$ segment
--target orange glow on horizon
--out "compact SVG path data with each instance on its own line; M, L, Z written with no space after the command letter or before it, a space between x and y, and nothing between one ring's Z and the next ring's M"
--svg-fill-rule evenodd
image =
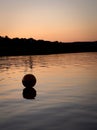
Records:
M23 38L30 38L47 40L52 41L70 42L79 41L97 41L97 1L91 0L93 1L88 1L88 4L86 1L82 1L74 0L76 1L68 0L70 1L64 0L58 0L54 1L50 0L42 0L42 2L40 2L40 0L35 1L33 0L26 1L26 0L17 1L9 0L9 2L7 1L0 1L0 35L3 36L7 36L12 38L16 37Z

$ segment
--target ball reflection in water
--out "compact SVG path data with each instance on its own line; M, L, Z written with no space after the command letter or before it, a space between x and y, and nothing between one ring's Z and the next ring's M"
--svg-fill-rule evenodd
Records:
M24 76L22 80L23 85L27 88L31 88L34 87L35 83L36 85L36 79L34 75L32 74L28 74Z
M33 88L24 88L23 93L23 97L26 99L35 99L36 95L36 90Z

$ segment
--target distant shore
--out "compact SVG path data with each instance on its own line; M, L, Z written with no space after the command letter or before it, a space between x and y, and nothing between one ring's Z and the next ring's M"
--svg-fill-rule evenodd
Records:
M90 41L84 42L61 42L55 41L55 42L40 40L36 40L32 38L27 39L25 38L14 38L12 39L6 36L7 37L1 37L0 35L0 56L9 56L26 55L36 55L51 54L68 53L86 52L97 52L97 41L89 42Z

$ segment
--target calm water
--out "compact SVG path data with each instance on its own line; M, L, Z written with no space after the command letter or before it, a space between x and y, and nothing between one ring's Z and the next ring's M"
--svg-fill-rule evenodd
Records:
M97 130L97 53L72 53L70 54L47 55L39 56L41 55L35 56L24 56L0 57L0 130L58 130ZM37 81L36 85L34 87L37 93L35 99L26 99L26 96L30 96L28 92L26 92L24 97L24 87L22 84L22 79L24 75L28 74L28 73L32 74L36 77Z

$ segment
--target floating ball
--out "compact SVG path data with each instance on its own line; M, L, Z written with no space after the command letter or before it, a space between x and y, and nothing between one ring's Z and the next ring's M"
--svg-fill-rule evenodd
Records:
M31 74L28 74L24 76L22 80L23 85L27 88L31 88L32 87L36 84L36 80L35 76Z

